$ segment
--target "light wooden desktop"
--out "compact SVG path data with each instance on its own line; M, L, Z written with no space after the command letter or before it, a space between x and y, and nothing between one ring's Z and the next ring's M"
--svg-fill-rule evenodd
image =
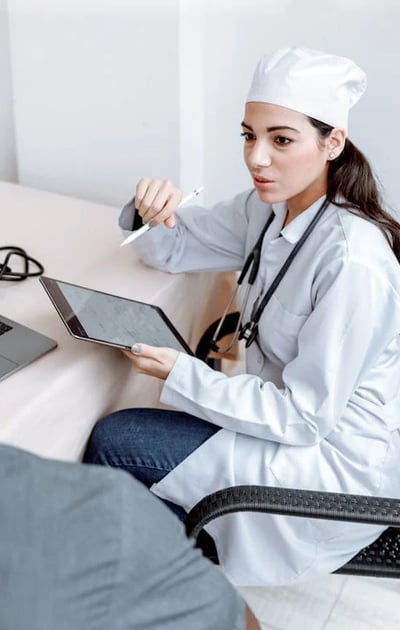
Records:
M59 347L0 383L0 442L12 444L44 456L68 460L79 460L91 430L97 420L106 413L128 406L157 406L161 383L155 379L136 374L120 350L76 340L69 335L36 277L20 282L0 282L0 313L56 339ZM119 248L123 236L116 223L120 209L8 183L0 182L1 245L18 245L44 265L46 275L126 297L154 303L162 307L193 349L201 333L220 313L231 280L224 274L168 274L143 266L130 246Z

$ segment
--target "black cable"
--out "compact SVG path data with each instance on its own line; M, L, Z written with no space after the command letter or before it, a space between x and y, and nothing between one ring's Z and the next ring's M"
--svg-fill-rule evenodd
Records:
M0 281L22 281L30 277L41 276L44 272L44 268L41 263L29 255L27 253L24 249L18 246L10 245L0 247L0 251L7 251L4 260L0 264ZM19 261L23 263L23 271L16 271L12 269L11 262L12 257L17 257Z

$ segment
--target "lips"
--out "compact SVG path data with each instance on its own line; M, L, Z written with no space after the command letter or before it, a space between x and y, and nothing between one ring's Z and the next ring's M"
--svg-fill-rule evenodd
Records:
M264 177L253 175L253 184L256 189L261 193L269 193L273 188L275 183L274 180L269 179Z
M273 183L273 180L266 178L261 177L253 174L253 178L254 182L258 183L263 184Z

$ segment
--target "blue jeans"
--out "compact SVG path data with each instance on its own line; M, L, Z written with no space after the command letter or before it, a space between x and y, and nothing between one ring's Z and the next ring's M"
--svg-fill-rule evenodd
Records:
M83 460L84 462L105 465L125 470L148 487L159 481L196 449L219 430L219 427L183 412L159 409L134 408L115 412L105 417L96 424L90 437ZM168 507L183 521L186 514L181 506L165 501Z

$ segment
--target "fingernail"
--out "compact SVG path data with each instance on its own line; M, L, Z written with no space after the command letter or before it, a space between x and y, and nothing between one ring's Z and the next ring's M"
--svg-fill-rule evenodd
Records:
M141 352L141 344L136 343L134 344L133 344L131 348L131 352L135 354L140 354Z

